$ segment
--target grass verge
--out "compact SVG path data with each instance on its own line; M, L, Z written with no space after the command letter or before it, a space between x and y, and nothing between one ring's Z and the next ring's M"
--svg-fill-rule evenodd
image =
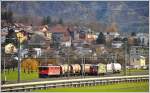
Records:
M38 77L38 72L26 73L28 72L24 73L23 71L21 71L21 75L19 76L21 76L21 80L31 80L39 78ZM17 81L18 76L18 72L16 68L15 71L12 71L12 70L9 72L6 71L5 73L6 79L6 81ZM1 80L4 80L4 73L1 73Z
M135 82L131 82L133 83L123 83L117 84L103 85L91 86L87 87L73 88L54 88L43 90L35 90L32 92L148 92L149 90L149 86L148 82L137 82L139 83Z

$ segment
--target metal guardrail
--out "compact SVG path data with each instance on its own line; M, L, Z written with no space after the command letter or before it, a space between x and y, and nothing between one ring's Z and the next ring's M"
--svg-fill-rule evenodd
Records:
M87 86L102 85L110 84L114 83L127 82L135 82L148 81L149 79L149 75L142 75L138 76L125 76L113 77L109 77L95 78L91 78L77 79L63 80L47 81L34 82L24 83L11 84L3 85L1 87L1 91L4 92L11 92L16 91L14 92L21 91L30 91L38 89L56 88L57 87L76 87Z

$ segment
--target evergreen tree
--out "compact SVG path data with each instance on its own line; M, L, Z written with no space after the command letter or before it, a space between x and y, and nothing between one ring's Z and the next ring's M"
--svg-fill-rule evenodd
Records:
M1 15L1 19L6 21L8 23L13 23L13 12L10 10L6 11L3 11Z
M45 25L46 25L46 17L43 17L43 19L42 24Z
M10 9L6 14L6 18L8 23L13 23L13 13Z
M7 18L6 19L7 13L8 12L2 12L1 17L2 20L6 20Z
M45 17L43 17L43 23L41 24L46 25L51 25L52 21L51 23L51 17L49 16Z
M96 41L97 44L105 44L105 41L106 43L105 36L104 35L101 31Z
M46 22L49 26L51 23L51 17L49 16L47 16L46 21Z
M15 45L16 46L18 46L18 42L16 34L14 30L12 29L11 28L6 36L5 45L11 43Z
M137 33L133 32L132 31L131 36L136 36L136 34Z
M59 24L63 24L63 19L61 17L58 22Z

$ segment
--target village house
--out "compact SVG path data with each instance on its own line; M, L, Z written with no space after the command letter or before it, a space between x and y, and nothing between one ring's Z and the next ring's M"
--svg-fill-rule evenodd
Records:
M123 40L122 42L123 39L118 37L113 39L111 45L112 43L112 48L122 48L123 46Z
M93 33L90 29L89 31L86 35L86 36L85 40L90 43L94 42L97 38L96 34L94 34L94 31Z
M145 60L146 62L146 58L142 56L137 56L139 57L131 57L130 60L130 66L132 66L132 67L137 69L144 68L145 68L146 64Z
M112 44L112 48L121 48L123 44L123 42L121 41L113 41Z
M145 64L146 66L145 61L143 63L143 60L145 60L145 58L149 56L149 50L148 52L149 48L149 47L135 46L131 46L130 49L130 65L133 66L135 67L133 68L140 68L141 66L145 66ZM142 62L142 63L141 64L141 62Z
M96 45L92 45L92 50L98 55L100 55L106 52L107 52L105 46L102 44L98 44Z
M82 40L73 40L72 43L73 46L76 47L81 47L84 41Z
M71 44L70 40L70 38L71 40L70 35L68 31L68 27L66 26L62 26L64 25L57 24L57 25L50 28L50 31L52 34L53 43L56 44L57 47L60 45L70 46Z
M130 49L130 55L133 56L145 56L149 55L149 50L148 52L149 48L150 47L137 46L131 46Z

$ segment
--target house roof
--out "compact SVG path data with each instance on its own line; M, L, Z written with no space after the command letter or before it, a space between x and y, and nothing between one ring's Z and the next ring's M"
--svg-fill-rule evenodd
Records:
M66 33L67 31L67 27L65 26L63 26L59 24L57 24L57 25L52 27L51 29L50 27L50 32L55 33L55 32L60 33Z

